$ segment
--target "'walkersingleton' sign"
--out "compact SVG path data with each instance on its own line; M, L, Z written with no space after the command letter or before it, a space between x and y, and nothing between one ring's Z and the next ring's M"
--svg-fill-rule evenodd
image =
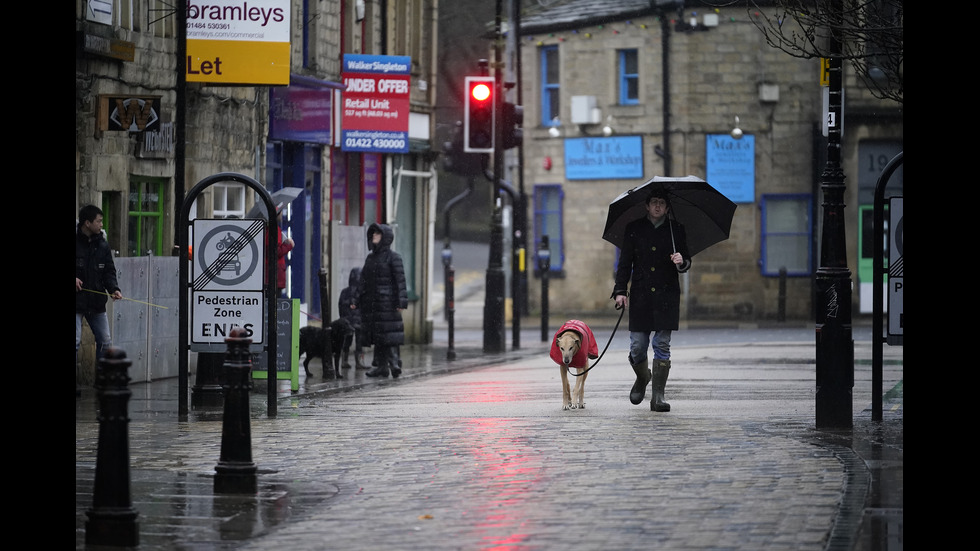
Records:
M411 60L409 56L383 56L356 54L344 54L342 79L346 89L342 92L342 119L341 140L342 150L348 152L405 153L409 151L408 135L410 108L410 76Z
M635 179L643 177L642 137L638 136L619 136L615 137L565 139L564 144L566 178L570 180L597 179Z

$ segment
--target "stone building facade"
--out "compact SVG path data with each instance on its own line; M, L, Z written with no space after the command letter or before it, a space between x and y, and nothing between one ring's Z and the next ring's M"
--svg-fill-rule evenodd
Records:
M678 11L660 12L656 2L565 0L525 11L520 28L521 89L524 107L524 178L529 198L529 255L540 246L542 235L547 232L552 251L550 291L552 312L559 307L579 316L610 311L617 248L602 239L608 204L619 194L655 176L695 176L727 187L722 190L738 204L728 239L695 256L691 272L682 278L682 320L722 320L754 322L782 319L813 320L813 277L819 265L821 206L820 176L825 164L827 141L821 131L823 112L820 59L799 59L770 47L752 21L753 11L742 7L706 8L702 3L687 1ZM846 74L842 163L846 178L848 266L855 284L854 313L868 313L870 279L858 268L867 264L868 227L861 218L869 209L868 187L885 162L903 149L903 106L872 98L852 74ZM618 149L642 160L625 172L609 165L589 172L568 164L584 147L591 151ZM748 148L749 158L728 167L713 157L723 147ZM539 286L529 277L530 304L539 304ZM902 174L889 190L900 195ZM744 137L731 138L736 122ZM872 168L863 159L872 156L878 160ZM732 179L713 182L711 173ZM789 266L785 278L779 274L782 263Z
M179 54L177 7L192 10L202 2L147 0L76 0L76 168L75 210L92 203L104 209L108 241L118 256L172 255L177 244L179 214L187 193L203 180L220 173L236 173L255 179L271 192L287 187L303 187L304 193L289 206L282 228L298 245L291 254L288 294L301 300L303 311L313 324L336 317L336 311L322 311L321 298L335 300L346 283L350 264L362 261L368 250L362 229L372 222L387 222L396 228L396 249L410 259L411 306L405 313L407 338L412 342L431 341L431 321L425 296L431 281L432 206L438 183L431 165L438 0L262 0L262 7L288 7L289 82L266 85L188 81L180 88L178 74L187 68ZM342 128L340 106L344 91L344 60L346 55L410 58L407 153L348 152L339 139ZM245 186L230 183L210 186L197 198L191 218L243 218L256 201ZM315 99L306 105L332 105L327 110L290 102L290 92L299 90ZM317 118L311 132L303 135L288 124ZM130 106L145 118L116 120ZM321 295L320 273L328 273L329 297ZM224 0L210 4L236 6L234 0ZM91 347L87 347L86 364L92 361ZM352 251L341 264L341 251Z

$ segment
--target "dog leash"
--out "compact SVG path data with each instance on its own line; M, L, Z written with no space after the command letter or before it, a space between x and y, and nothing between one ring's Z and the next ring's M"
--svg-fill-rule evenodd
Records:
M625 312L625 307L617 305L617 309L622 310L613 331L610 336L602 352L593 364L584 370L578 373L575 373L570 370L567 371L575 377L582 376L596 366L603 357L615 334L620 324Z

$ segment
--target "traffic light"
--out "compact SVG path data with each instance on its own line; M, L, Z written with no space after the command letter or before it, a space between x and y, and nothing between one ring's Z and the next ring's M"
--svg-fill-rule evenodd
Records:
M492 153L494 148L494 77L484 77L470 76L465 79L465 89L466 93L464 109L464 151L468 153Z
M450 141L444 142L443 146L444 160L444 168L448 172L464 176L474 176L483 173L483 155L466 153L463 150L463 133L462 131L463 123L458 120Z
M523 139L523 106L507 102L502 105L502 123L503 127L502 146L504 150L521 146Z

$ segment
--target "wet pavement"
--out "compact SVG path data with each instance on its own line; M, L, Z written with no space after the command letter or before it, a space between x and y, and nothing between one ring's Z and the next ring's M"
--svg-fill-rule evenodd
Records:
M652 413L647 403L634 407L627 399L633 374L622 359L629 338L622 326L586 382L586 409L562 411L559 372L548 356L539 320L523 319L520 349L514 350L508 326L506 353L482 353L482 292L477 275L458 297L453 361L449 357L446 321L436 318L434 345L403 348L404 374L398 379L368 379L364 370L346 369L342 380L322 379L318 359L311 364L315 377L301 376L298 393L279 380L274 417L269 415L268 386L258 380L249 394L251 458L255 466L256 491L240 495L215 493L215 468L221 456L223 407L195 406L184 419L178 418L178 381L173 379L130 385L128 440L130 494L137 517L140 550L490 549L501 550L588 549L901 550L903 546L903 348L884 346L883 422L872 422L870 328L855 325L854 428L816 430L813 328L805 324L688 326L674 335L672 373L667 388L671 413ZM99 442L98 399L91 388L76 400L76 549L102 549L85 543ZM617 319L588 320L603 351ZM563 320L549 320L549 336Z

